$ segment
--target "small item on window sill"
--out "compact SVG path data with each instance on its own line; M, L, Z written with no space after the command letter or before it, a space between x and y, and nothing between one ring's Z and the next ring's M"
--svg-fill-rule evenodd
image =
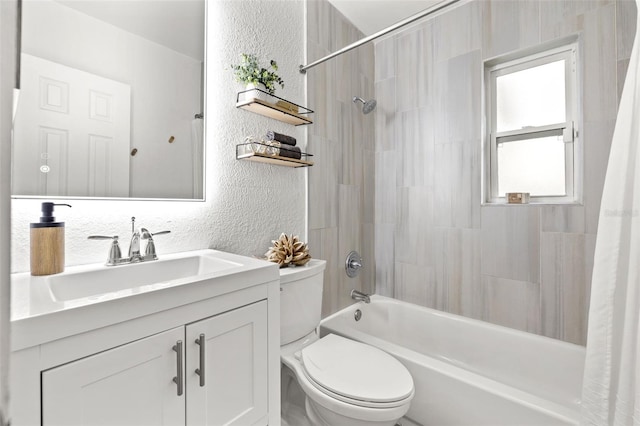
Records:
M506 193L507 203L512 204L528 204L529 202L530 197L530 193L522 192L514 192L512 193Z

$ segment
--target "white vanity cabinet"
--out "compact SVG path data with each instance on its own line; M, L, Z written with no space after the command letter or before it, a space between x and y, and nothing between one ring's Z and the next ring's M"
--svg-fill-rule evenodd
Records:
M200 277L152 288L103 295L95 304L92 300L73 301L55 305L48 301L47 313L38 305L53 292L43 290L47 282L27 276L13 278L14 295L24 294L24 310L39 308L38 315L24 315L12 321L11 392L12 426L104 426L209 425L280 426L279 277L277 266L258 260L208 250L203 255L227 258L239 264L238 273Z
M43 426L154 425L240 425L267 424L268 400L267 377L267 301L261 301L222 314L173 329L42 372L42 386Z
M185 395L178 397L172 378L176 373L176 354L171 347L184 338L184 328L177 328L51 369L42 373L42 424L46 426L61 425L69 426L114 425L184 425L185 413Z
M267 389L268 378L267 371L267 324L265 320L267 312L266 302L259 302L218 316L191 324L186 327L186 365L187 425L243 425L266 424L267 404L268 400ZM198 374L203 368L206 373L202 376Z

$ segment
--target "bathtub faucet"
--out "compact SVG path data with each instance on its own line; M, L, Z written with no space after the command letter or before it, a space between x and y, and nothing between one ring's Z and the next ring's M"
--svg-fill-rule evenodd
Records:
M367 294L354 289L352 289L350 294L351 298L358 301L363 301L368 304L369 302L370 304L370 298Z

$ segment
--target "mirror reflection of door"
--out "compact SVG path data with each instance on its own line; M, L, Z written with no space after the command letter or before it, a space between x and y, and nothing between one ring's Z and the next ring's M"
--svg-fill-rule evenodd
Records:
M23 85L14 128L14 137L23 143L14 145L14 168L13 193L28 195L52 195L106 197L127 197L129 193L129 171L128 154L130 143L130 86L27 54L21 54L21 76Z
M14 135L13 182L13 196L42 196L161 199L203 199L204 135L204 40L205 0L146 0L124 1L102 0L22 0L20 43L22 56L31 55L19 66L21 77L15 124L22 127ZM116 81L129 87L128 123L119 120L126 112L120 89L115 89ZM115 156L125 141L120 135L128 124L128 148L116 162ZM26 97L32 97L29 118L24 117ZM79 110L73 106L79 90L84 91ZM50 61L36 64L27 69L30 59ZM45 109L41 108L40 92L46 94ZM61 110L63 102L70 102L68 111ZM56 65L64 67L47 76ZM42 90L40 79L50 82ZM95 114L87 119L92 103ZM26 134L24 125L35 125Z

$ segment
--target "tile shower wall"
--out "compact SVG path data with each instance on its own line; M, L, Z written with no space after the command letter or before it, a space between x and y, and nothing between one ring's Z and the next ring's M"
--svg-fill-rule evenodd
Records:
M372 45L366 45L309 70L307 74L308 103L314 110L314 124L308 127L308 151L313 154L315 165L309 169L309 240L312 256L327 260L323 304L323 316L327 315L351 303L349 291L355 289L372 292L374 283L374 167L375 159L374 146L375 114L364 115L361 111L362 104L353 104L352 97L357 96L367 99L374 97L374 53ZM363 37L361 33L326 0L307 0L307 60L312 62ZM363 258L365 267L357 278L347 278L344 269L345 258L351 250L358 250Z
M589 294L599 207L618 103L635 33L635 6L633 1L537 1L472 1L393 35L375 44L375 90L378 101L375 149L375 248L377 293L439 309L580 344L585 344ZM580 34L583 51L581 67L583 116L581 135L584 146L584 206L480 206L483 81L483 60L572 34Z

